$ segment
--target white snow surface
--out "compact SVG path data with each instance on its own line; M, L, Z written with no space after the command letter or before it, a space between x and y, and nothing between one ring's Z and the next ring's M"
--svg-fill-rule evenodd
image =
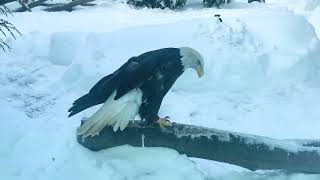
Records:
M271 0L265 4L255 3L248 4L243 1L237 1L225 6L224 9L202 8L199 0L188 1L187 8L175 11L169 10L135 9L121 3L100 1L96 7L79 7L76 11L51 13L44 12L39 9L31 13L15 13L9 19L24 35L16 41L8 37L6 41L13 47L12 52L0 53L0 91L1 117L0 179L10 180L23 179L29 180L46 179L160 179L275 180L312 180L319 179L320 175L292 174L288 175L275 171L258 171L254 172L235 166L212 161L190 158L166 148L138 148L123 146L97 152L91 152L76 142L75 131L79 125L81 118L90 116L98 107L93 107L71 118L67 118L67 110L75 99L87 92L99 79L115 70L131 57L156 48L189 46L195 48L203 55L205 63L205 76L199 80L194 71L187 71L177 81L165 98L159 112L160 116L170 115L172 121L283 139L320 139L320 113L320 40L320 2L315 0ZM213 17L217 13L222 15L223 23L219 22ZM17 6L13 2L9 7Z

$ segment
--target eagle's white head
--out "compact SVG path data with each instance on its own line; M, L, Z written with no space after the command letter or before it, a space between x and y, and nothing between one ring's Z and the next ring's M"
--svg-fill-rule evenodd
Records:
M203 76L204 72L204 64L203 59L200 53L194 49L189 47L181 47L180 50L181 61L183 66L184 66L184 70L188 68L192 68L192 69L196 70L197 73L199 78Z

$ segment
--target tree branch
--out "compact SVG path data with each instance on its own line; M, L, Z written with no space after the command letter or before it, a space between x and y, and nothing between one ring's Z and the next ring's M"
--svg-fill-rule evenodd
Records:
M85 5L86 3L94 1L95 0L77 0L73 1L69 3L66 4L62 3L64 4L59 4L45 9L45 11L51 12L60 11L72 11L73 7L80 5Z
M4 14L7 18L8 14L11 14L12 16L10 9L9 9L4 5L0 5L0 14Z
M31 12L31 10L26 3L22 2L22 0L17 0L20 5L25 9L30 12Z
M16 1L17 0L0 0L0 6L3 5L7 4L8 3Z
M226 131L190 125L180 124L176 124L163 130L156 125L151 125L145 126L137 122L131 121L126 129L122 131L113 132L112 127L105 127L98 136L90 137L84 139L80 136L77 137L78 142L87 148L96 151L107 148L128 144L132 146L141 147L142 143L141 137L144 135L144 146L149 147L166 147L174 149L180 153L185 154L190 157L194 157L218 161L238 165L252 170L263 169L281 169L289 172L320 173L320 148L316 147L307 147L294 141L284 140L278 140L265 137Z
M30 9L35 7L43 5L41 4L45 2L48 0L38 0L33 2L32 1L29 5L28 3L28 6ZM12 12L23 12L27 10L25 7L21 7L19 8L18 8Z
M5 20L0 18L0 34L3 35L6 39L8 32L15 40L16 38L16 37L14 33L21 35L21 34L15 26L9 22ZM4 51L6 51L6 49L11 50L11 48L0 36L0 48ZM4 14L7 18L8 13L12 15L10 11L5 5L1 5L0 8L0 14Z

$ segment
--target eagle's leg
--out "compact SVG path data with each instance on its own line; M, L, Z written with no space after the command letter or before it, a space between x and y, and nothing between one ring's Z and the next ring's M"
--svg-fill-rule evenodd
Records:
M160 128L164 128L172 126L172 125L169 119L171 118L168 116L167 116L163 118L159 118L156 122L159 124Z

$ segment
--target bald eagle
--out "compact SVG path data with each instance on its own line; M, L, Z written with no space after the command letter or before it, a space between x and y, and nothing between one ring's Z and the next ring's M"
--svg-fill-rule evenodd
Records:
M140 115L140 118L148 123L157 122L157 120L165 118L159 118L158 113L161 104L164 97L177 79L186 69L190 68L195 69L199 77L203 76L204 70L203 58L197 50L187 47L179 48L166 48L150 51L129 59L129 60L113 73L106 76L96 83L87 94L74 101L73 106L68 110L70 117L92 106L104 103L101 108L90 117L82 126L78 128L77 134L85 137L98 135L103 128L108 125L112 125L115 132L120 128L121 131L125 129L128 124L129 120L134 119L136 115Z

